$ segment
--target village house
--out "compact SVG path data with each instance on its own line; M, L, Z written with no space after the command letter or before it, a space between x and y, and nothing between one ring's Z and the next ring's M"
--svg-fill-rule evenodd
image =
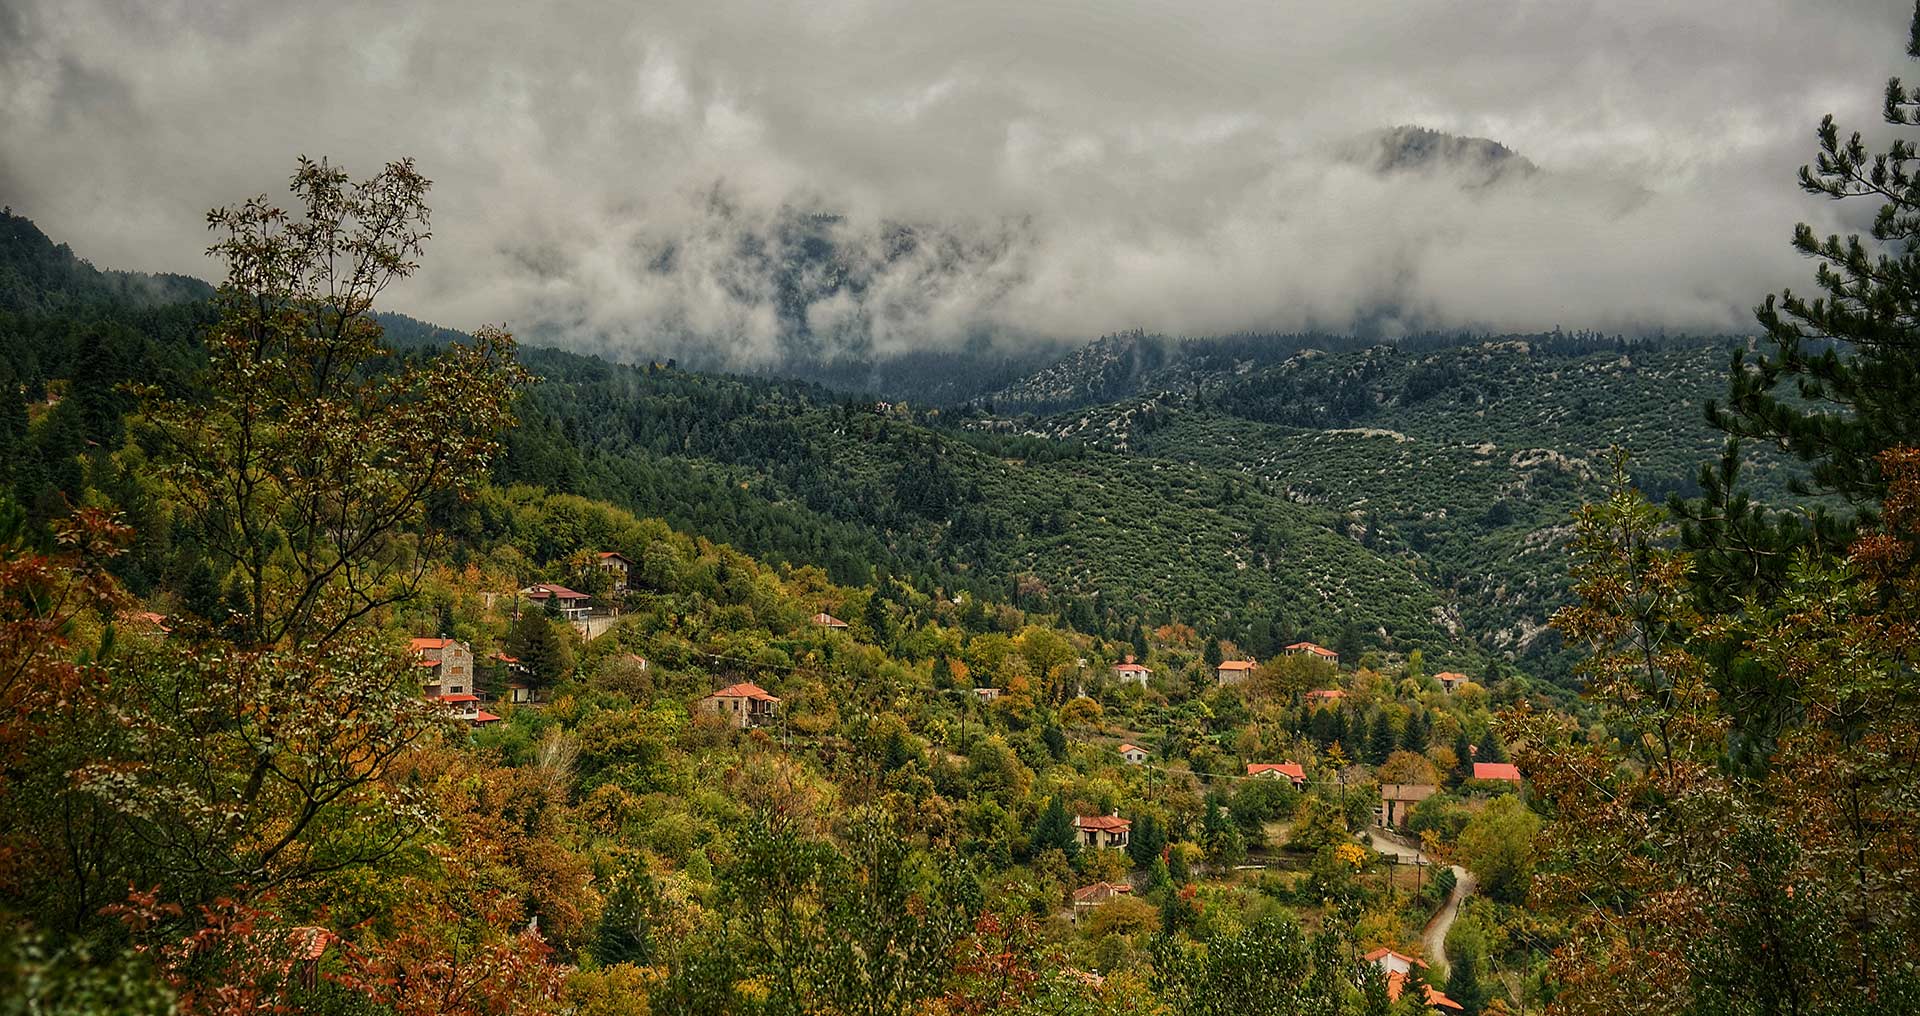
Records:
M974 695L984 703L991 703L997 700L1001 694L1001 689L993 687L977 687L972 690Z
M590 614L589 595L559 585L547 583L537 583L521 590L521 594L543 608L550 602L554 602L562 616L568 620L579 620Z
M121 619L131 627L150 630L162 636L170 635L172 629L164 615L150 611L128 611L121 614Z
M1304 697L1309 706L1337 704L1346 697L1346 692L1339 689L1318 689L1307 692Z
M1120 754L1128 764L1137 765L1144 764L1149 757L1149 752L1145 749L1130 743L1123 743L1118 749Z
M1509 763L1490 763L1474 762L1473 767L1473 779L1511 782L1518 787L1522 782L1522 778L1517 766Z
M1413 806L1438 792L1438 787L1431 785L1407 784L1381 784L1382 803L1380 813L1380 824L1391 829L1404 829Z
M1337 666L1339 659L1339 653L1310 642L1302 641L1286 646L1283 651L1286 655L1301 656L1310 656L1324 660Z
M1244 680L1257 666L1256 661L1246 660L1228 660L1220 663L1216 669L1216 678L1218 683L1223 684L1233 683Z
M1097 848L1123 848L1127 845L1131 822L1123 818L1115 811L1112 815L1077 816L1074 823L1082 846Z
M1298 763L1287 762L1278 764L1268 763L1250 763L1246 765L1246 776L1253 777L1276 779L1284 777L1289 779L1297 786L1302 785L1306 779L1303 766Z
M612 590L617 593L627 591L634 562L617 552L599 552L594 566L613 577Z
M409 648L421 673L423 696L446 706L454 716L478 725L497 721L500 717L479 709L479 698L474 686L474 667L472 650L467 644L457 640L442 638L412 638Z
M1363 962L1372 963L1380 969L1385 977L1389 1002L1397 1002L1404 991L1412 968L1416 965L1424 970L1428 967L1424 961L1384 948L1378 948L1362 957ZM1464 1012L1464 1007L1430 985L1425 985L1426 1005L1431 1009L1438 1009L1453 1012Z
M831 629L847 629L848 623L824 612L816 613L810 620L814 626Z
M536 691L528 681L528 670L519 659L498 651L487 658L505 672L504 693L501 697L514 704L530 704L536 701L537 697Z
M1116 677L1122 681L1133 682L1144 686L1152 676L1152 670L1135 662L1135 657L1130 654L1125 656L1122 663L1114 665L1112 670Z
M770 721L780 700L753 683L743 682L721 689L703 698L700 703L703 709L723 715L736 727L743 728Z
M1466 683L1469 679L1465 674L1454 672L1442 672L1435 675L1435 679L1439 682L1446 693L1451 694L1462 684Z
M1125 883L1117 884L1100 881L1093 884L1074 890L1071 895L1073 912L1072 919L1077 922L1083 912L1091 910L1117 897L1131 894L1133 888Z
M331 947L341 939L327 928L315 926L298 926L289 930L287 940L289 946L290 974L292 980L303 988L313 990L320 985L320 962Z

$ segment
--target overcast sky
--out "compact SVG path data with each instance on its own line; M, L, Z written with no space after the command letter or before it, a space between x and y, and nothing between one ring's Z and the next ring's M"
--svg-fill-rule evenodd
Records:
M207 207L282 188L298 153L326 156L360 174L407 154L433 179L434 235L421 275L391 296L391 308L464 329L493 321L586 347L640 355L697 345L736 365L765 360L781 332L763 265L739 254L745 236L781 257L775 225L782 210L843 215L831 233L861 293L828 295L805 311L815 333L890 350L984 334L1074 341L1133 326L1182 334L1351 326L1363 315L1388 327L1750 329L1750 309L1767 291L1811 278L1785 243L1796 220L1837 228L1846 209L1803 197L1792 184L1822 113L1872 131L1885 78L1906 71L1903 0L1401 0L1121 3L744 0L447 3L4 0L0 13L0 198L101 266L212 275L202 217ZM1382 176L1341 156L1366 132L1403 123L1496 139L1545 171L1489 188L1449 174ZM886 223L910 223L936 238L911 257L885 256Z

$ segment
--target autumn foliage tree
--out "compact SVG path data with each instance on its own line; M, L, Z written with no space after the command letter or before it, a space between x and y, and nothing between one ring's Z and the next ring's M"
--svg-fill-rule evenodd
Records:
M1588 694L1602 707L1608 735L1597 739L1565 717L1518 710L1504 720L1535 799L1553 818L1540 833L1531 903L1572 923L1550 969L1558 987L1555 1010L1568 1013L1702 1012L1887 1013L1907 1011L1920 999L1920 980L1893 956L1920 931L1920 886L1912 879L1911 849L1920 839L1911 793L1920 774L1920 692L1911 681L1920 595L1920 453L1896 449L1881 459L1891 481L1881 522L1839 559L1801 553L1778 600L1752 600L1739 613L1702 615L1693 604L1693 570L1663 516L1618 480L1613 495L1581 513L1576 540L1579 604L1562 611L1555 623L1588 645ZM1789 688L1801 711L1760 772L1732 763L1728 722L1694 647L1729 644Z
M432 555L427 498L461 497L483 480L524 375L507 335L493 330L436 354L401 357L384 347L372 304L390 283L411 273L427 235L426 179L403 160L356 184L341 169L303 159L291 182L299 212L285 212L263 197L209 214L226 272L202 372L182 391L149 391L137 428L186 548L210 564L196 610L184 617L113 627L124 601L98 564L126 535L103 511L82 508L56 527L61 545L51 553L13 543L1 568L0 743L9 771L0 798L9 825L0 849L29 844L6 865L6 917L75 936L113 937L111 902L184 1012L256 1011L282 1003L284 941L293 928L327 924L325 911L341 883L420 861L424 844L450 823L448 806L420 776L422 754L446 753L451 723L421 696L417 672L394 644L385 611L413 596ZM336 983L402 1012L518 1012L552 992L544 954L495 925L525 917L527 900L488 893L433 909L432 928L391 926L343 946L358 952ZM569 885L564 868L550 868L549 889ZM436 974L459 945L470 957ZM496 964L490 984L461 985ZM76 637L97 631L97 653Z

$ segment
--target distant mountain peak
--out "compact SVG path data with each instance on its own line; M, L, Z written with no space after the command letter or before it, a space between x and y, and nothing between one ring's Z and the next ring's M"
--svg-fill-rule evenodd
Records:
M1342 152L1349 159L1382 174L1447 172L1461 175L1472 186L1487 186L1509 179L1531 177L1541 172L1535 164L1499 142L1487 138L1459 136L1415 125L1402 125L1362 135Z

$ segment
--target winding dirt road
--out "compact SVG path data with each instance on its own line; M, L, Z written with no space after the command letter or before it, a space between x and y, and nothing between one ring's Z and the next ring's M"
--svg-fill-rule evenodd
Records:
M1463 900L1477 888L1473 878L1465 869L1456 865L1450 867L1455 879L1455 885L1448 899L1427 925L1422 934L1423 949L1429 961L1446 962L1444 947L1446 935L1457 917ZM1368 829L1368 838L1374 849L1385 854L1391 854L1409 863L1432 864L1431 860L1418 849L1398 842L1385 836L1378 827Z

